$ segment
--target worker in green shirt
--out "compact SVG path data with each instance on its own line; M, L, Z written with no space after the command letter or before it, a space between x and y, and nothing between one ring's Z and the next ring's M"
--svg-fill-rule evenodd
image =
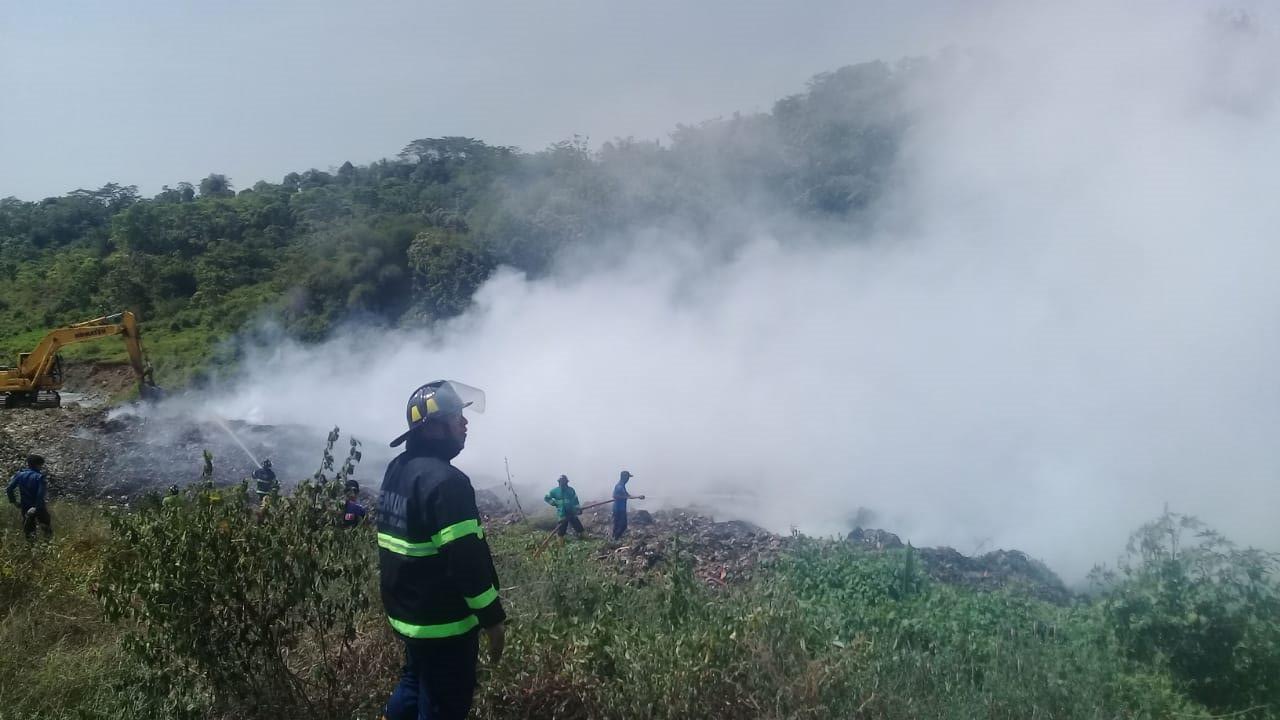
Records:
M550 491L544 498L545 502L556 508L559 522L555 530L556 534L563 539L569 527L573 528L576 536L582 537L584 530L578 516L581 512L580 503L574 489L569 486L569 480L565 474L558 477L558 486Z

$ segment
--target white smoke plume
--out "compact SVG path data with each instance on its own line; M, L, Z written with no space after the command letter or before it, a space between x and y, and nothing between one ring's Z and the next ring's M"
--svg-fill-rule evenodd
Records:
M912 88L916 121L908 130L893 184L869 227L813 227L781 238L764 231L725 258L698 250L719 244L705 236L638 244L613 263L564 263L552 277L536 282L503 270L480 289L471 312L432 333L349 333L317 348L285 344L248 365L242 384L213 403L223 415L261 422L343 426L374 448L402 432L404 399L420 382L447 377L485 388L490 408L472 419L470 444L458 462L476 478L497 480L507 456L520 480L550 487L561 472L571 476L584 499L604 498L622 468L634 472L633 491L653 497L650 506L703 503L774 528L826 533L846 530L858 507L875 511L874 522L921 544L1023 548L1072 578L1121 551L1127 533L1164 507L1195 514L1242 542L1280 548L1280 282L1280 203L1274 198L1280 131L1276 108L1280 54L1275 17L1265 12L1213 12L1198 3L1138 3L1122 9L1091 3L986 5ZM364 476L382 473L377 457Z

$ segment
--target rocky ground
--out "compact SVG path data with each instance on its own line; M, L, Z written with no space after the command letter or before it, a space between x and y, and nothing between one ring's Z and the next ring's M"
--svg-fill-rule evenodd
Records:
M103 421L106 411L102 408L87 408L77 405L46 409L14 408L0 411L0 473L7 478L23 467L27 456L33 453L46 457L51 496L70 495L84 496L95 494L102 476L102 466L105 459L102 447L92 430Z
M257 466L253 458L271 457L286 484L311 475L319 465L324 439L302 429L251 425L228 420L223 428L215 418L181 410L158 412L135 405L107 405L134 383L128 366L70 366L61 408L13 408L0 411L0 473L7 477L22 467L28 454L45 456L51 497L67 496L105 500L126 506L142 492L198 480L203 464L203 452L207 449L214 455L215 483L233 484L250 475Z

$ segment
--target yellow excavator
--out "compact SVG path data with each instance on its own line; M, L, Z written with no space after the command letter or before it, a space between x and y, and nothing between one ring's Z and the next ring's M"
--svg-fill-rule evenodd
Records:
M59 391L63 384L62 363L57 351L64 346L118 335L123 337L131 366L138 380L140 396L145 400L159 399L161 392L154 382L152 367L144 356L136 317L132 312L127 311L50 330L31 352L19 353L17 367L0 368L0 407L12 407L22 405L40 408L60 407L61 397Z

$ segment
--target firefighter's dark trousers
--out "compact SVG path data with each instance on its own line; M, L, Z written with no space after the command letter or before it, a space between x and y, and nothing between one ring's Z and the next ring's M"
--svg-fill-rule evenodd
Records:
M478 629L464 635L445 639L405 641L406 658L400 681L386 705L384 712L386 720L464 720L470 710L477 682Z

